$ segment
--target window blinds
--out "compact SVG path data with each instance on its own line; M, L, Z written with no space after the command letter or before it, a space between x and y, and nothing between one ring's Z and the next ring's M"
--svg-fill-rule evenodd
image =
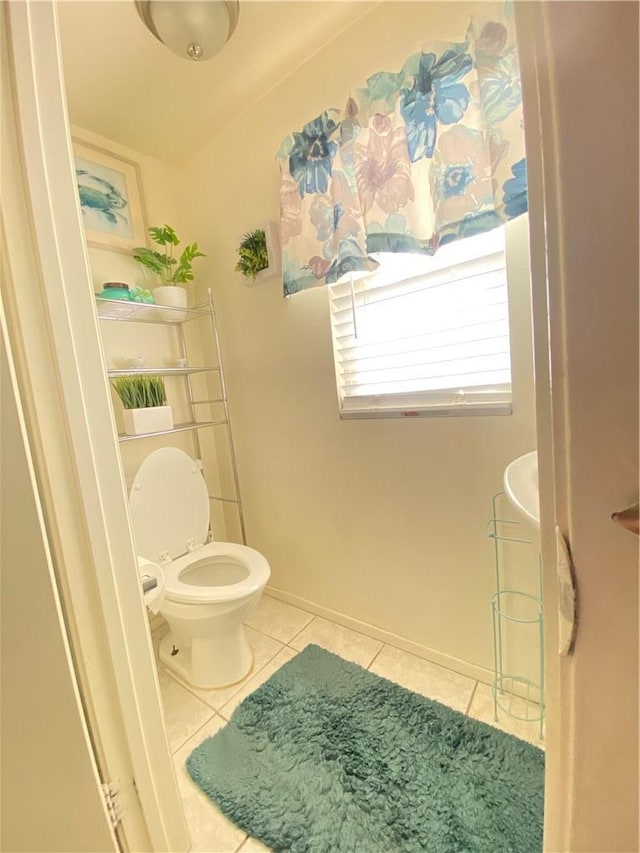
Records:
M503 227L440 249L435 257L382 255L378 272L354 281L343 281L330 288L330 307L340 411L343 417L394 416L416 416L430 414L498 414L511 412L511 378L507 282Z

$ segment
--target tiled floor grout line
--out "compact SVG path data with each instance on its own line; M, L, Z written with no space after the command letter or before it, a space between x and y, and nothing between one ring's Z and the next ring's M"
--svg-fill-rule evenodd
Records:
M234 849L233 853L239 853L239 852L250 836L248 833L238 846Z
M165 674L186 691L199 702L214 713L218 713L218 709L211 706L208 702L195 692L195 689L174 675L171 671L164 667L162 668ZM228 697L227 701L233 697L242 687L242 682L238 682L238 690L230 696ZM162 667L162 665L158 660L157 665Z
M267 633L263 630L255 627L246 623L242 623L245 628L249 628L250 630L260 634L265 637L267 637L270 639L276 640L278 639L272 636L272 635ZM280 639L279 642L283 642Z
M267 632L248 623L242 623L247 627L254 631L261 634L261 635L280 643L284 646L290 646L291 642L314 621L318 617L308 611L305 611L300 608L295 608L308 615L311 617L310 621L299 629L286 641Z
M172 750L171 751L171 755L174 756L179 750L183 748L188 741L198 733L201 729L210 724L213 717L218 716L217 712L212 710L212 714L202 723L195 729L181 742L179 746Z
M479 682L476 680L473 687L468 703L464 714L468 716Z
M375 654L373 658L365 669L369 670L383 650L387 644L383 643L382 644L380 648Z
M290 645L297 637L313 623L317 617L313 614L309 614L308 611L301 611L306 613L312 617L310 621L297 631L293 636L289 638L286 645ZM300 651L296 649L295 651Z
M228 701L240 691L246 683L261 671L281 652L285 645L278 641L282 646L282 648L277 648L275 652L271 655L268 658L259 668L252 669L238 684L239 689L234 692L233 696L229 697ZM275 638L263 634L263 636L268 636L270 639L275 640ZM255 657L253 662L255 665Z
M248 623L243 623L243 627L251 629L250 630L260 634L263 636L280 643L284 645L284 641L283 640L268 633L264 629L257 628L252 625Z

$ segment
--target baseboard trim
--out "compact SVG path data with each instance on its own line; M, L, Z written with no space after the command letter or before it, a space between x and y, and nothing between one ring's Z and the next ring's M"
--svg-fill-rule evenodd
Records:
M284 591L268 584L265 590L267 594L277 599L327 619L377 640L387 643L416 656L486 684L493 684L493 672L479 665L446 654L342 613L323 606L304 598Z

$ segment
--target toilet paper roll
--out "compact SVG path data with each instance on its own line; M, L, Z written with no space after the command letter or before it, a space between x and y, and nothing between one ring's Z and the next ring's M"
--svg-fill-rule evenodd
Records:
M153 579L157 582L153 587L143 594L145 603L151 612L155 614L159 611L163 601L164 595L164 577L162 569L156 564L142 557L138 557L138 568L141 584L144 590L145 580L150 586Z

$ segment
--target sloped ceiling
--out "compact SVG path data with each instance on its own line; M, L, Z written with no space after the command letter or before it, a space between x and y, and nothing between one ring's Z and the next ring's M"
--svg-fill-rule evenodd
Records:
M151 36L139 18L132 0L66 0L57 4L70 122L164 161L180 161L195 151L214 133L255 102L324 45L378 4L361 0L273 2L269 0L240 0L240 15L236 33L217 56L201 64L180 59Z

